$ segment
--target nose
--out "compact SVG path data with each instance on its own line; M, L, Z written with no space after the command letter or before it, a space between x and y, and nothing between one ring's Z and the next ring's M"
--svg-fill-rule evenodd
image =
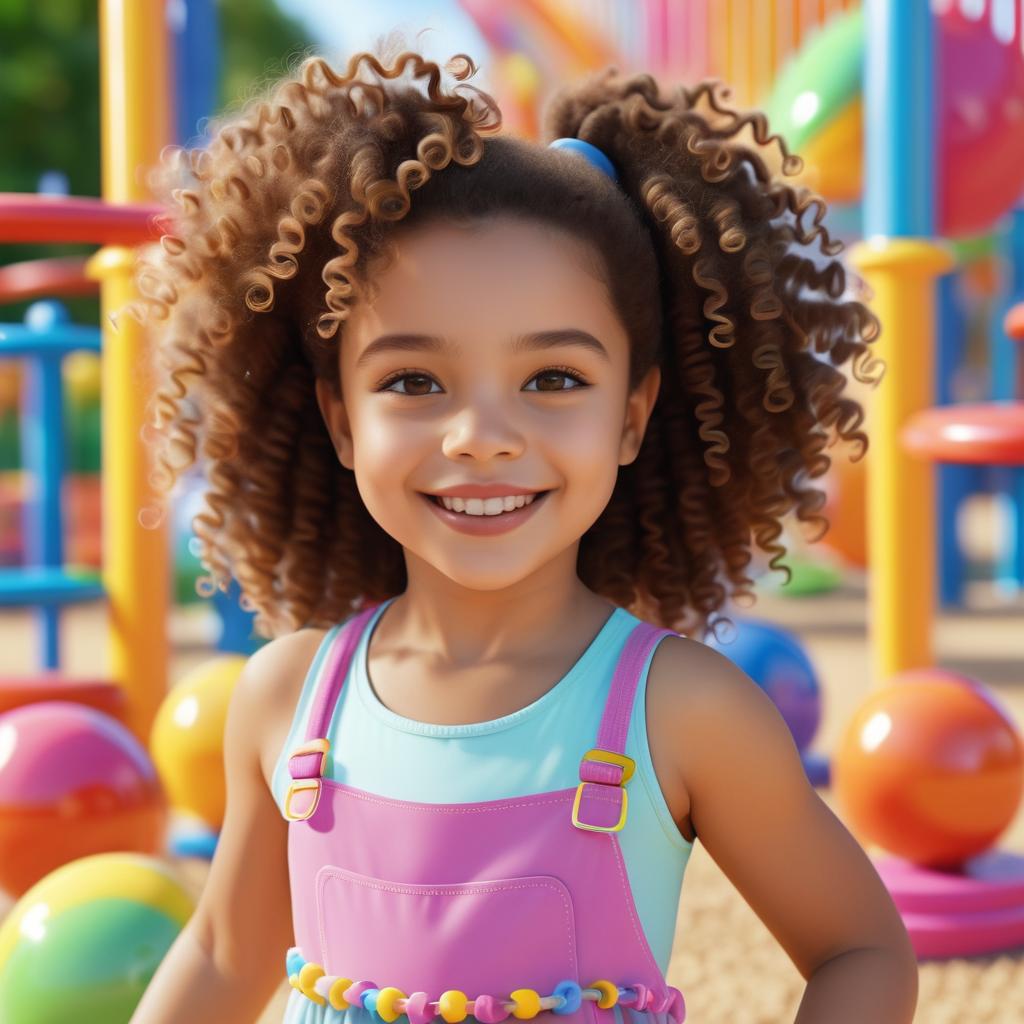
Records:
M468 403L451 419L443 440L442 449L446 457L455 460L467 458L483 461L500 456L518 457L525 447L525 436L496 400Z

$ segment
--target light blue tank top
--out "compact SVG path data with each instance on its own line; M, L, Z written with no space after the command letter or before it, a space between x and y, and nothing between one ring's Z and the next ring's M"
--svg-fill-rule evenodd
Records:
M628 636L641 620L623 608L617 607L581 656L553 688L522 709L491 721L446 725L420 722L395 713L380 701L370 682L366 662L371 632L393 597L375 609L355 651L329 726L330 750L324 776L384 797L425 802L473 802L502 799L577 786L581 754L595 744L615 666ZM664 975L670 958L683 875L693 846L680 835L663 795L652 764L646 729L645 702L647 674L657 644L645 661L635 694L625 751L637 764L630 784L627 820L618 837L638 915L658 966ZM290 780L286 757L304 740L313 697L326 654L343 623L328 630L310 666L286 742L278 758L272 779L273 794L281 812ZM316 1005L293 989L284 1024L331 1024L342 1015Z

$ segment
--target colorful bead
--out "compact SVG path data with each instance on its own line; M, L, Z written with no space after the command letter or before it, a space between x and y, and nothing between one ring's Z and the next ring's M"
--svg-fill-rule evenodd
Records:
M553 1012L560 1015L567 1015L576 1012L580 1007L582 1000L580 985L572 980L563 980L556 985L553 994L563 999L562 1005L553 1007Z
M498 1024L509 1017L510 1012L497 997L487 994L476 996L474 1003L473 1016L483 1024Z
M664 994L656 997L653 993L649 1001L649 1008L653 1013L661 1014L667 1011L672 1001L671 990L666 990Z
M351 979L345 978L339 978L333 981L327 994L327 999L333 1009L338 1010L346 1009L351 1005L345 997L345 992L353 983Z
M395 1002L400 999L405 1000L406 994L394 986L388 986L380 989L375 1005L376 1011L381 1018L389 1024L401 1016L403 1011L398 1010L395 1006Z
M299 988L312 1001L322 1006L326 1006L326 1000L315 991L315 984L318 979L324 976L325 972L321 966L313 963L307 962L300 971L298 976Z
M466 1018L468 998L464 993L458 990L447 990L441 996L438 1002L438 1012L448 1024L457 1024Z
M588 987L600 991L601 995L597 1002L598 1007L605 1009L609 1009L618 1003L619 995L618 987L613 983L605 979L599 979L590 983Z
M362 1000L363 994L368 991L377 989L376 982L365 980L360 980L351 984L343 993L345 999L352 1005L363 1005Z
M635 995L630 997L620 998L620 1005L632 1007L639 1011L645 1010L649 991L647 987L641 983L631 983L624 987L634 991Z
M343 1010L352 1005L360 1005L388 1024L393 1024L403 1013L409 1017L409 1024L431 1024L439 1014L447 1024L459 1024L469 1016L469 1003L473 1004L473 1016L482 1024L499 1024L511 1015L522 1020L534 1019L542 1012L542 1005L556 1000L557 1005L548 1007L556 1014L565 1016L578 1012L584 999L583 990L575 980L565 979L557 984L551 997L543 998L533 989L516 989L507 999L483 993L471 1001L461 990L446 990L434 1006L426 992L415 992L409 997L393 985L378 989L373 981L327 976L322 966L305 960L296 947L289 950L286 956L289 984L318 1005L329 1005L336 1010ZM596 979L587 986L587 998L595 1001L600 1009L609 1009L617 1004L659 1014L667 1013L673 1024L683 1024L686 1017L685 1001L679 989L669 986L663 991L652 989L640 982L619 986L606 979Z
M669 1016L678 1024L682 1024L686 1017L686 1007L684 998L681 992L675 988L671 988L672 996L672 1000L668 1009Z
M510 997L515 1004L511 1014L519 1019L533 1019L541 1010L539 994L535 990L529 989L519 989L512 992Z
M428 1024L435 1019L436 1013L430 1004L429 993L420 991L413 993L407 998L405 1010L411 1024Z
M368 988L361 994L361 1000L363 1007L372 1013L375 1013L377 1008L377 1000L380 994L381 990L377 988Z

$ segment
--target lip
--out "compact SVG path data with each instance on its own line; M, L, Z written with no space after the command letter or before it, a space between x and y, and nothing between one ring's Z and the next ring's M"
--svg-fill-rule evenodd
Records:
M497 483L481 484L467 483L454 485L432 492L420 492L440 496L449 496L474 497L478 498L503 497L507 495L524 495L541 493L544 489L531 488L511 483L495 482Z
M488 536L504 533L514 529L528 520L551 492L547 491L527 505L513 511L491 516L475 516L448 510L425 493L419 492L426 503L442 522L461 533L478 536ZM505 491L500 494L533 493L539 492Z

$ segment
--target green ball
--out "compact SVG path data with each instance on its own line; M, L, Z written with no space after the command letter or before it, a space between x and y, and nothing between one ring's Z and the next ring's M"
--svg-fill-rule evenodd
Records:
M136 854L113 853L83 858L54 871L23 895L0 928L0 1020L7 1024L127 1024L156 970L192 911L192 902L166 866L157 859Z

